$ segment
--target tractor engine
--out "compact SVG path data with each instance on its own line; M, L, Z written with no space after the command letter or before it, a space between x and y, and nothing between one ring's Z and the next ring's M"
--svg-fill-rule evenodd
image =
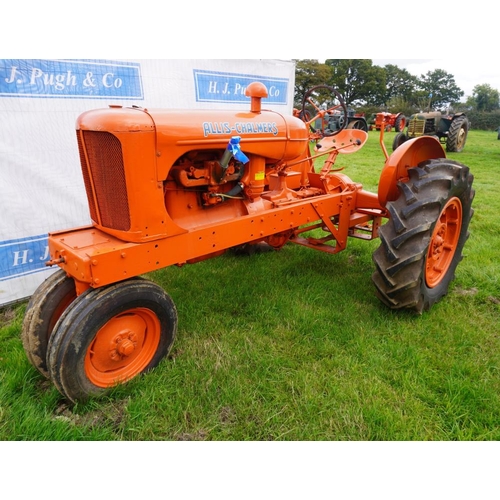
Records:
M308 160L308 130L303 121L297 118L261 109L262 85L258 83L249 86L251 109L247 112L200 110L150 110L137 107L127 108L117 106L86 112L77 119L77 134L81 163L91 217L95 225L104 232L130 242L142 242L182 233L191 228L226 220L269 208L269 200L265 200L265 192L276 188L285 176L287 187L297 189L308 185L307 172L311 166ZM293 169L286 166L290 161L294 163Z

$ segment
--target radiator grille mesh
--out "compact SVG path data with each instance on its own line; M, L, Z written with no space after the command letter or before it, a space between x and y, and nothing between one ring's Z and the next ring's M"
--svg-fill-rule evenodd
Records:
M425 119L415 119L417 118L410 120L408 127L408 134L414 136L412 135L416 135L419 136L424 134L425 126L426 122Z
M89 202L89 207L92 219L99 223L105 227L126 231L130 230L130 217L121 143L113 134L107 132L83 131L83 145L79 134L78 139L83 176ZM96 205L93 197L92 185L95 192Z

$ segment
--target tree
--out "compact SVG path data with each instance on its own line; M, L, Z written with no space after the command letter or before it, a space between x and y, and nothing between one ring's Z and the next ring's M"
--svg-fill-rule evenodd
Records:
M295 60L295 107L300 107L304 96L307 91L313 87L319 85L324 85L328 83L331 77L331 69L324 64L312 59L305 59L301 60Z
M429 72L423 76L422 74L419 82L420 98L428 98L429 108L439 108L450 104L459 102L464 93L456 84L455 81L454 76L441 69L437 69Z
M386 80L386 87L384 103L386 106L391 101L392 101L396 98L401 99L406 102L411 102L413 98L418 85L418 78L410 74L406 69L402 69L395 65L389 64L384 67L386 75L385 82Z
M332 69L330 85L336 88L344 98L347 105L366 103L380 105L384 103L385 94L386 76L384 69L378 66L373 66L371 59L327 59L324 63Z
M473 105L474 109L481 112L490 112L495 110L500 109L500 95L498 90L494 89L488 84L478 84L473 88L472 99L470 97L467 102Z

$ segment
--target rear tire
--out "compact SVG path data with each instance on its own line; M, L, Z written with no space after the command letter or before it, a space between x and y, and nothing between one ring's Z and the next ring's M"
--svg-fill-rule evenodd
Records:
M349 122L346 128L351 129L357 129L362 130L366 132L368 132L368 127L367 123L363 120L359 119Z
M379 299L392 309L410 309L420 313L429 309L447 293L450 282L454 279L455 270L462 257L462 250L469 235L468 228L473 212L471 205L474 197L474 191L472 187L473 177L466 166L448 159L427 160L417 167L408 169L409 181L397 183L401 194L396 201L386 203L391 218L379 231L381 246L372 254L376 269L372 277Z
M64 311L75 299L77 295L73 279L68 277L64 271L59 269L44 281L35 291L31 297L27 307L22 327L21 338L25 352L31 364L46 378L50 378L46 360L48 342L57 321Z
M49 342L47 361L52 381L58 390L72 402L83 401L91 397L102 395L112 387L124 383L156 366L169 352L175 337L177 326L177 313L174 303L161 287L139 277L98 289L90 289L81 294L65 311L56 326Z
M460 152L464 149L468 133L468 121L465 116L461 116L454 119L451 124L449 129L448 134L446 141L446 152Z
M406 118L404 115L400 115L396 118L395 123L395 131L399 133L399 132L403 132L404 129L406 124Z

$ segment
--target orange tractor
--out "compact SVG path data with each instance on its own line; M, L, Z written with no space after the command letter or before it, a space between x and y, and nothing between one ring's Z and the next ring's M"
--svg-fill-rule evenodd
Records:
M380 131L383 127L385 131L390 131L394 128L396 132L402 132L406 125L406 118L404 114L400 113L394 114L386 112L380 112L375 114L373 123L370 127L370 130L376 130Z
M307 92L302 109L289 116L262 108L268 89L257 81L246 87L250 108L242 111L163 110L116 106L85 112L77 119L77 140L92 225L49 233L50 266L60 267L34 293L27 307L22 334L23 346L32 365L73 402L104 394L108 388L125 382L154 367L168 354L177 330L177 309L165 290L140 275L172 265L180 266L220 255L229 249L265 242L276 250L289 242L333 254L345 250L349 237L369 240L380 237L381 243L373 256L375 269L372 277L378 297L391 309L407 308L422 313L446 294L466 242L474 194L469 167L447 158L441 144L430 136L406 142L389 157L380 138L385 160L377 193L370 193L335 167L337 155L356 153L368 138L364 130L348 129L326 132L310 125L335 110L347 115L346 105L336 90L322 85ZM328 109L317 104L317 96L326 90L332 95ZM306 105L313 105L317 115L301 120ZM314 165L320 157L324 159L319 168Z

